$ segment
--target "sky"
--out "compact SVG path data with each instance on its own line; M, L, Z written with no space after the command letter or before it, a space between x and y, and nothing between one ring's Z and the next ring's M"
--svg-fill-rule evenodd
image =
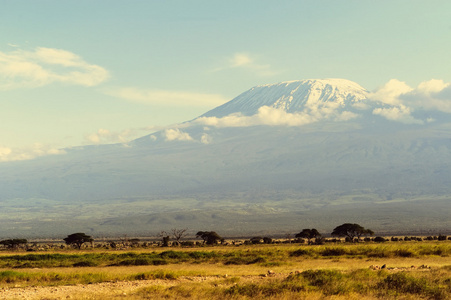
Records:
M42 155L63 153L63 148L94 144L126 142L176 123L188 121L258 85L293 80L321 78L342 78L354 81L379 96L393 82L409 91L425 82L439 82L442 87L451 83L451 2L447 0L422 1L412 0L370 1L366 0L278 1L257 0L239 1L189 1L185 0L149 1L86 0L68 1L4 0L0 5L0 161L27 159Z

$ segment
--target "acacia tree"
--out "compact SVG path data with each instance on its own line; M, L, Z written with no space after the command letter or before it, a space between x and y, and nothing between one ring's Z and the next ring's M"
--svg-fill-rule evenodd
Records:
M0 241L0 245L1 244L5 246L10 249L14 249L19 248L20 245L27 244L27 240L25 239L6 239L8 240L4 240Z
M350 241L354 241L355 236L356 237L360 240L361 235L373 235L374 233L371 229L366 229L358 224L352 223L345 223L341 225L336 227L331 234L333 236L344 236L348 237Z
M299 233L294 236L297 238L305 238L307 239L309 244L310 244L311 239L316 239L321 237L321 234L314 228L310 229L304 229Z
M213 231L200 231L196 233L196 237L201 238L202 238L205 244L210 245L217 244L219 240L220 241L224 239L223 238Z
M175 243L178 245L182 244L180 242L180 240L185 236L186 236L188 228L183 229L179 229L173 228L172 230L171 228L172 235L175 240Z
M75 233L73 234L67 236L69 237L64 238L64 241L69 245L74 245L81 249L81 247L84 243L91 242L93 241L92 237L87 235L84 233Z

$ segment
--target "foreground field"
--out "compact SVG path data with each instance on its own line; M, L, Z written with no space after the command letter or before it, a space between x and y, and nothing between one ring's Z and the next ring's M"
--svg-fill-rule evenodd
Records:
M289 245L257 245L233 247L168 248L140 249L127 252L94 250L33 253L0 253L0 299L179 299L183 298L196 299L303 299L443 299L451 299L451 242L433 242L369 244L343 244L323 246Z

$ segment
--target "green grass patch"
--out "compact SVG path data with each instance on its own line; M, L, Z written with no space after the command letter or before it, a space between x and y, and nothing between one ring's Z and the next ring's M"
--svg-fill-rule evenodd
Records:
M106 252L80 253L60 253L0 255L0 268L41 268L74 267L130 266L180 264L185 263L195 264L204 263L222 263L226 265L245 265L252 264L269 265L285 264L294 259L306 259L355 258L359 259L392 258L447 257L451 256L451 243L445 242L425 241L421 243L403 242L389 242L382 244L365 243L347 244L299 246L287 245L263 245L236 247L212 247L210 251L192 250L167 250L146 252L142 250L118 253L112 251Z

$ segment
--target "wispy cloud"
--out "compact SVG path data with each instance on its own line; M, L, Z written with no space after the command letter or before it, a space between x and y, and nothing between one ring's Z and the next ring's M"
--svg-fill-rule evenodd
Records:
M229 59L230 65L230 67L234 68L239 67L248 67L254 65L255 65L254 59L250 57L250 55L246 53L236 53L233 57Z
M129 101L146 104L159 105L184 106L203 106L208 107L220 105L228 101L222 96L217 94L199 93L179 91L158 90L148 89L142 89L131 87L125 87L121 88L113 88L104 90L105 93L112 96L128 100Z
M191 140L191 137L183 132L181 132L179 128L183 128L183 124L172 124L174 125L160 126L150 126L138 128L130 128L118 131L112 131L107 129L101 128L94 132L84 136L84 144L89 145L97 144L95 145L106 144L121 143L125 145L133 140L153 133L160 132L160 136L165 140L169 141L174 140ZM156 135L150 135L150 139L154 141L158 139Z
M38 143L36 143L31 146L25 148L15 149L4 146L0 146L0 162L15 161L22 160L26 160L33 159L37 157L49 155L54 155L65 154L65 151L63 150L48 146Z
M107 70L97 65L87 63L79 56L66 50L50 48L40 47L30 51L18 49L10 52L0 52L0 89L4 90L22 88L32 88L46 85L57 82L75 85L90 86L94 86L103 82L109 78L109 74Z
M120 143L124 143L128 142L132 139L137 137L138 133L138 130L129 129L123 130L119 132L116 132L101 128L96 132L89 134L85 136L85 142L88 144L97 144Z
M236 53L232 56L228 58L224 64L220 67L212 70L216 72L231 69L241 69L249 71L254 73L260 76L272 76L278 74L279 72L273 70L269 64L264 64L259 62L257 58L253 55L243 52L239 52L241 53Z

